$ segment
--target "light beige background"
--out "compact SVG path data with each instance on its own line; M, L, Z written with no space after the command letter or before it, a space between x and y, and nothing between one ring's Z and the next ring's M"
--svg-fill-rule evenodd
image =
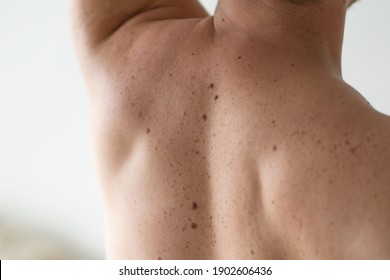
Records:
M67 2L63 0L0 0L0 258L29 258L58 257L104 259L104 242L103 217L99 190L94 172L88 132L88 99L72 46L69 24ZM390 0L361 0L349 10L344 51L344 77L356 88L379 110L390 115L390 16ZM215 7L217 0L202 0L204 5L211 13Z

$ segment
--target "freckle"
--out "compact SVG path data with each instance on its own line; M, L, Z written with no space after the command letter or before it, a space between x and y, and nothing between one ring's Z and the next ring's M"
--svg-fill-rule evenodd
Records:
M347 145L350 145L350 141L346 140L348 141L345 141L346 146Z
M277 79L275 77L274 82L277 82L279 80Z
M222 22L225 22L224 18L222 18Z
M196 53L192 52L192 56L196 55L194 54Z
M179 173L179 176L182 176L182 173Z
M135 78L135 76L133 74L131 78L134 80Z
M319 145L323 142L320 140L319 140L317 141L317 145Z
M254 251L252 249L251 251L251 255L254 255Z
M274 200L272 200L272 204L275 204Z
M351 153L355 153L357 149L357 147L351 147L350 150Z
M140 110L138 116L141 118L143 114L142 113Z
M243 58L240 56L238 56L238 59L241 60Z
M160 257L158 257L158 260L162 260L162 258Z
M295 65L296 64L291 64L291 67L294 67Z
M171 73L170 76L171 77L174 75Z
M210 216L210 220L214 219L212 218L214 217Z
M219 96L217 95L215 95L214 98L214 100L218 100Z
M205 122L207 119L207 115L205 114L203 114L202 117Z
M191 226L192 229L196 229L197 228L197 224L196 223L192 223Z
M276 121L274 120L272 120L272 124L275 125L276 123Z
M180 204L180 208L181 208L185 205L182 204Z
M213 89L214 88L214 84L212 83L209 84L209 89Z
M193 202L192 205L191 209L196 210L198 206L196 202Z
M150 133L150 129L148 127L146 130L147 135L148 134Z
M275 144L273 147L273 151L276 151L277 150L277 146Z
M134 106L135 104L136 103L131 103L131 106Z
M196 154L199 154L199 151L196 151Z

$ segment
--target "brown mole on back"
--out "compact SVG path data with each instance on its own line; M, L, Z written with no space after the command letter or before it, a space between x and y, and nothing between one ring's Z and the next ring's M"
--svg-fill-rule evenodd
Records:
M192 223L191 226L192 229L196 229L197 228L197 224L196 223Z
M207 115L205 114L203 114L202 117L205 122L207 119Z
M196 210L198 206L196 202L193 202L192 205L191 209Z

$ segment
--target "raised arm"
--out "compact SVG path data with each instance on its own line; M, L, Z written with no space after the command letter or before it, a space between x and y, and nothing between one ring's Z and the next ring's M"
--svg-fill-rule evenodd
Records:
M71 0L71 13L75 38L77 47L85 49L87 51L92 51L120 30L125 26L134 30L143 23L167 19L173 19L203 17L207 16L207 14L197 0Z

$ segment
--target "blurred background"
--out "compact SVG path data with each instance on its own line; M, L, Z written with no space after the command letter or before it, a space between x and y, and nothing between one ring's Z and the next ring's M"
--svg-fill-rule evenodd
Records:
M88 102L86 90L76 59L71 37L67 1L51 0L0 0L0 208L0 259L104 259L104 235L102 206L99 187L95 176L89 138ZM344 50L344 78L365 96L377 110L390 116L390 16L390 0L360 0L348 13ZM212 15L218 0L202 0L203 4Z

